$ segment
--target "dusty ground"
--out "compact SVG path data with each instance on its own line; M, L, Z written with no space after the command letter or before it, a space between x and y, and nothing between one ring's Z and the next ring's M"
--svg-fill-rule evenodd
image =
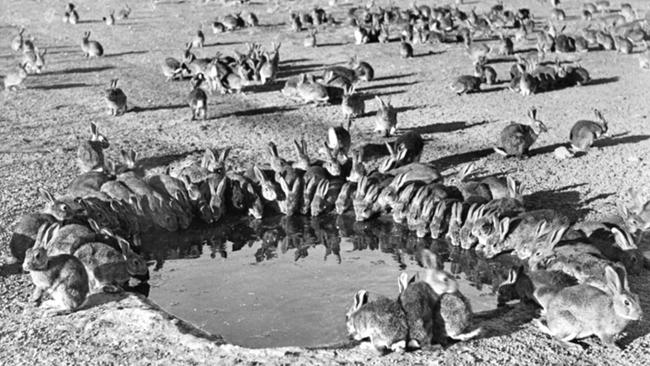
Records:
M274 14L266 12L270 5L258 1L250 7L261 18L261 28L214 36L208 27L210 19L238 9L214 4L162 2L154 7L147 2L132 2L133 16L110 29L98 20L112 7L118 9L124 1L77 1L82 23L74 26L60 23L64 1L3 0L0 15L0 70L7 70L19 61L8 46L19 24L25 26L41 48L48 48L46 73L26 79L27 88L16 93L0 92L0 248L5 252L15 218L40 206L35 187L42 186L61 193L75 175L74 157L78 139L87 137L88 121L95 121L111 141L110 156L116 156L121 148L137 149L149 169L160 167L206 147L233 147L232 162L237 169L259 159L268 140L277 142L283 155L292 156L291 138L305 137L313 146L322 139L327 127L343 121L338 106L301 106L284 99L278 91L282 85L249 90L245 95L211 96L208 122L189 122L185 99L190 87L185 82L165 83L158 64L166 56L180 57L183 44L190 40L200 23L204 21L207 38L205 55L244 48L244 42L254 40L268 47L272 41L281 41L281 78L343 61L355 54L373 64L378 79L360 88L365 94L386 96L400 109L399 122L401 130L418 129L429 141L423 157L451 173L458 164L475 160L486 172L507 172L526 184L530 207L555 207L574 219L593 218L615 211L615 203L625 197L624 191L632 185L646 190L649 178L648 88L650 74L640 71L635 57L600 51L582 55L565 55L561 58L579 58L594 78L594 84L524 97L498 87L482 93L457 97L446 88L452 77L473 71L465 52L456 45L415 46L416 59L399 60L397 44L354 46L351 31L341 26L320 31L321 48L303 49L303 34L288 33L285 23L289 9L306 10L316 1L284 1ZM485 321L486 337L440 351L420 352L378 358L360 349L320 350L249 350L218 343L218 337L206 337L212 341L184 335L190 328L151 307L147 302L134 296L96 306L69 316L49 319L25 303L31 288L28 276L9 266L0 266L0 364L151 364L262 364L398 363L403 364L502 364L515 365L546 364L650 364L650 321L631 324L620 343L624 350L608 350L592 339L584 351L569 350L534 329L528 321L533 314L525 308L517 308ZM513 120L526 121L525 112L532 105L538 106L540 118L552 129L540 138L530 160L502 160L488 151L502 127ZM603 141L585 157L558 162L552 158L553 149L567 140L569 128L576 119L592 117L592 109L598 106L611 121L611 138ZM128 96L132 111L119 118L107 117L100 93L115 76ZM104 45L106 57L96 60L83 60L78 44L85 29ZM372 132L372 116L358 119L353 126L354 144L382 143ZM645 274L629 278L632 289L640 295L644 312L650 315L650 285ZM507 2L507 6L527 6L542 17L548 15L548 8L533 0ZM566 0L567 14L578 15L579 2ZM477 1L463 7L485 9L493 2ZM505 79L510 63L497 63L500 78ZM649 4L639 0L630 2L646 12ZM576 30L582 21L569 21L568 32ZM340 19L347 8L329 9ZM372 112L377 108L371 100L366 109Z

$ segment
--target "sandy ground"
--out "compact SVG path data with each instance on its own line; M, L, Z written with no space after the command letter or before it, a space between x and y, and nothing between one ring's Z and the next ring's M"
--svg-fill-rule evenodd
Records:
M273 14L266 11L272 6L259 0L249 7L259 15L262 27L213 36L208 21L239 8L196 2L132 2L133 15L110 29L99 20L110 8L119 9L124 1L77 1L82 22L74 26L60 23L65 1L41 1L3 0L0 14L0 69L3 73L19 61L8 46L19 24L25 26L41 48L48 48L46 72L26 79L27 88L15 93L0 92L0 247L5 254L13 223L22 214L40 206L36 186L61 193L75 175L74 157L78 139L88 137L88 122L95 121L112 142L109 156L117 157L120 149L136 149L149 170L161 167L207 147L232 147L231 161L234 168L242 168L259 159L268 141L276 141L282 155L293 156L291 139L303 137L314 147L323 139L326 128L343 122L338 106L303 106L287 100L278 92L282 84L248 90L245 95L210 96L208 121L190 122L185 100L190 86L185 82L165 83L158 63L169 55L180 58L183 47L203 21L208 45L199 55L245 49L245 42L254 40L270 48L271 41L281 41L281 78L339 63L355 54L373 64L378 79L359 88L369 96L382 95L399 108L400 131L415 129L423 134L428 142L423 159L452 174L459 164L474 161L487 173L508 173L525 183L528 206L557 208L575 220L596 218L615 211L615 203L625 198L625 189L634 186L648 192L650 140L648 129L648 88L650 73L640 71L636 57L601 51L578 55L561 55L560 59L579 59L595 81L590 85L524 97L497 86L480 93L458 97L446 88L453 76L472 73L471 63L459 45L417 45L414 59L400 60L397 43L355 46L350 29L342 26L326 28L319 33L320 47L305 50L302 45L304 34L288 33L285 23L289 10L308 10L315 1L283 1ZM29 277L11 266L1 266L0 279L0 364L148 364L153 363L172 364L347 364L492 364L527 365L650 364L650 323L645 320L630 325L620 341L623 350L604 349L597 340L588 340L584 351L568 349L536 330L529 322L534 312L521 306L484 321L486 337L445 349L379 357L358 348L330 350L248 350L188 335L188 326L176 321L135 296L107 302L69 316L49 319L25 303L31 288ZM534 105L550 130L539 138L531 158L503 160L489 151L502 127L512 121L526 121L526 110ZM566 141L571 124L580 118L591 118L595 106L611 121L611 138L602 141L586 157L561 161L553 159L553 149ZM132 111L118 118L107 116L101 94L111 78L119 78ZM374 121L370 116L358 119L352 127L355 146L383 143L372 131ZM105 46L106 58L84 60L79 47L82 33L87 30ZM650 315L650 284L645 273L630 278L631 289L640 295L644 312ZM542 17L548 15L548 5L531 0L507 2L514 7L527 6ZM566 0L564 7L570 16L578 16L579 2ZM463 8L487 9L493 3L477 0ZM496 63L500 79L506 79L510 63ZM348 7L330 9L324 0L319 3L340 19ZM572 20L567 27L569 34L582 26L581 20ZM647 2L628 1L646 12ZM378 107L369 100L366 109L372 113Z

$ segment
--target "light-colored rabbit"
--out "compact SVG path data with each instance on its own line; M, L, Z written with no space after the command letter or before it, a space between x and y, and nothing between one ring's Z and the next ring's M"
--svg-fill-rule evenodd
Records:
M548 303L545 316L545 322L539 319L535 322L540 330L567 343L573 340L596 335L605 346L615 346L615 336L621 332L630 322L641 319L642 311L638 296L630 292L624 288L618 275L612 267L606 267L605 274L609 291L604 291L598 288L583 284L564 288L554 295Z
M388 137L396 133L397 127L397 111L389 102L387 103L382 100L379 96L374 96L378 104L378 110L375 119L375 132L380 133L383 137Z
M27 73L23 65L19 64L15 71L10 72L4 76L3 80L4 90L11 90L15 91L19 88L24 88L23 82L27 77Z
M102 45L97 41L90 41L89 39L90 35L90 31L86 31L82 38L81 47L82 51L87 58L94 57L99 57L103 56L104 52Z

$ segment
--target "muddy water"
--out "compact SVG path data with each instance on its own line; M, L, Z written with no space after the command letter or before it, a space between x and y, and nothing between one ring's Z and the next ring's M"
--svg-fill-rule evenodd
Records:
M356 223L350 216L321 218L283 217L260 221L241 221L209 227L197 227L184 232L144 238L145 256L157 262L152 272L150 297L168 311L209 331L221 335L229 342L250 347L293 346L316 346L341 343L348 339L345 327L345 313L352 303L353 295L360 289L397 297L397 277L402 270L414 276L421 269L416 253L427 247L445 259L445 270L457 276L462 292L471 300L475 313L496 308L495 288L504 278L514 262L508 255L488 262L471 252L448 246L445 242L416 238L404 228L384 219L370 223Z

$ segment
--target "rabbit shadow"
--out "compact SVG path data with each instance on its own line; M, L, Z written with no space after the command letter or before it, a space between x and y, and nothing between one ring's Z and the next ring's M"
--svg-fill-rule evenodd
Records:
M587 83L585 85L593 86L594 85L600 85L607 84L619 81L620 77L614 76L616 77L612 77L600 78L592 79Z
M486 157L494 153L494 149L490 148L485 149L477 150L452 155L443 157L430 161L429 163L437 167L441 170L443 170L449 167L467 163Z
M409 77L414 76L418 73L407 73L405 74L399 74L386 76L374 78L373 81L373 82L380 81L385 81L389 80L406 78Z
M0 277L8 277L13 275L17 275L23 273L22 264L18 262L14 263L5 264L0 266Z
M279 68L278 77L280 78L287 78L292 76L299 75L305 73L309 73L320 70L327 65L320 63L313 63L309 64L290 66L286 68L284 66Z
M552 208L567 216L573 222L584 219L591 210L584 207L591 202L611 196L614 193L606 193L592 197L586 200L583 200L579 191L574 189L580 187L587 185L587 183L580 183L556 188L554 189L537 191L524 196L525 206L527 210L545 209Z
M263 107L250 109L239 111L234 111L234 112L222 115L219 118L235 116L237 117L250 116L254 116L259 115L280 113L284 112L297 110L299 108L296 106L273 106L269 107Z
M282 81L276 80L274 82L265 84L254 84L247 86L246 90L255 93L272 92L279 91L284 87L284 83Z
M420 134L439 133L452 132L486 124L490 121L485 120L477 123L469 123L465 121L456 121L444 123L436 123L428 125L423 126L409 127L403 128L408 131L415 132Z
M483 331L477 338L487 338L498 337L511 334L517 331L532 320L539 316L539 310L535 305L523 303L519 303L512 305L506 305L495 309L482 312L473 313L475 325L482 327Z
M400 90L395 90L376 93L371 94L369 93L360 93L361 97L364 101L374 100L376 96L377 97L396 95L405 93L407 91L404 89L398 89ZM367 113L363 116L368 115L374 115L374 113Z
M57 90L68 89L79 88L95 86L97 86L93 84L81 83L69 83L65 84L49 85L35 86L31 87L31 89L40 90Z
M170 104L168 105L148 106L146 107L134 106L128 110L128 112L137 113L148 111L169 110L180 109L189 107L188 106L188 104Z
M593 146L598 147L607 147L620 145L627 144L632 144L644 141L650 139L650 135L638 135L624 136L627 134L620 134L617 136L613 136L609 138L601 139L594 142ZM619 138L618 136L623 136Z
M39 75L53 75L72 74L91 73L100 72L108 70L115 69L114 66L109 65L107 66L103 66L84 68L74 68L54 71L44 72Z
M400 82L384 84L374 85L367 86L362 88L358 89L358 91L367 91L384 88L401 87L409 86L414 85L418 83L418 81L413 81L411 82Z
M144 50L140 50L138 51L129 51L118 53L108 54L103 57L108 58L124 56L128 55L145 54L149 52L150 51Z
M196 149L194 150L188 151L180 153L176 153L164 155L147 157L143 158L138 161L141 166L145 169L150 169L162 166L166 166L171 164L176 161L186 158L188 156L203 152L203 150Z

